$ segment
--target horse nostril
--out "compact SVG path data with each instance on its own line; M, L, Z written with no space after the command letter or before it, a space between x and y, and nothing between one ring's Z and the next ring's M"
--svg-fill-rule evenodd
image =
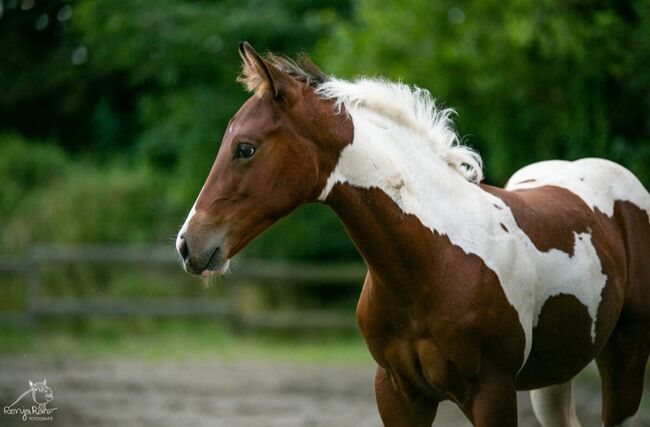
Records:
M181 240L179 250L180 255L181 255L183 260L186 261L189 255L189 250L185 240Z

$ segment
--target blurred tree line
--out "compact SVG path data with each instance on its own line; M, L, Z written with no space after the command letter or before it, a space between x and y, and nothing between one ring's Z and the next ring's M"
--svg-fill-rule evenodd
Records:
M513 171L527 163L550 158L606 157L626 165L650 186L650 3L646 1L534 0L501 1L389 0L381 2L366 0L225 0L221 1L141 0L0 0L0 224L0 252L24 250L34 243L171 242L204 181L216 153L224 126L248 95L233 81L239 69L237 41L248 40L259 50L294 54L306 50L326 72L351 79L357 75L379 75L427 87L443 103L458 110L458 132L483 153L489 183L502 184ZM306 206L253 242L249 255L319 259L347 259L357 256L334 215L321 206Z

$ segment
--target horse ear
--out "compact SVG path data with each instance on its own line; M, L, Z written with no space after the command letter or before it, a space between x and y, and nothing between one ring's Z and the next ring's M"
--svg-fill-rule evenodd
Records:
M29 379L29 384L30 388L33 388L34 387L34 383L30 380Z
M43 385L47 386L45 385L48 385L46 383L46 379L43 379Z
M238 81L242 82L249 91L253 91L259 93L269 90L275 98L280 95L280 81L282 77L280 71L274 66L262 58L253 48L248 42L244 41L239 43L239 52L243 62L243 67L242 74L238 77Z

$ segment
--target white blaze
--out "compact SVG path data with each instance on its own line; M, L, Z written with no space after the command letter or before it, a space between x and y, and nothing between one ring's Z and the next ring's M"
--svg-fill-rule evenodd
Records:
M179 252L180 252L180 247L182 239L180 238L186 233L188 226L189 222L196 213L196 208L195 210L196 203L197 202L195 202L190 211L183 225L179 231L176 238L176 247Z
M182 226L177 235L176 242L176 248L180 253L180 248L181 238L187 231L190 222L193 217L196 213L196 206L199 199L206 185L204 184L195 201L191 209Z

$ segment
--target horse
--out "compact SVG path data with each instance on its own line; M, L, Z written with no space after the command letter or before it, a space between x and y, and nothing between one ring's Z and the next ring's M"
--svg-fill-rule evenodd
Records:
M438 108L428 90L380 79L342 80L326 75L306 57L297 61L271 54L261 57L246 41L239 46L243 67L238 79L252 95L228 123L213 166L175 242L186 272L204 276L224 274L231 258L260 233L300 205L313 202L327 205L337 214L365 262L368 270L356 310L357 323L375 363L375 394L380 417L386 427L432 426L439 402L451 399L475 426L517 426L517 390L529 390L534 411L542 426L579 426L572 393L571 379L595 358L602 381L602 420L605 427L628 424L639 408L650 345L650 194L630 171L606 159L554 160L531 164L515 173L503 189L483 183L483 165L479 153L460 141L454 129L450 109Z

